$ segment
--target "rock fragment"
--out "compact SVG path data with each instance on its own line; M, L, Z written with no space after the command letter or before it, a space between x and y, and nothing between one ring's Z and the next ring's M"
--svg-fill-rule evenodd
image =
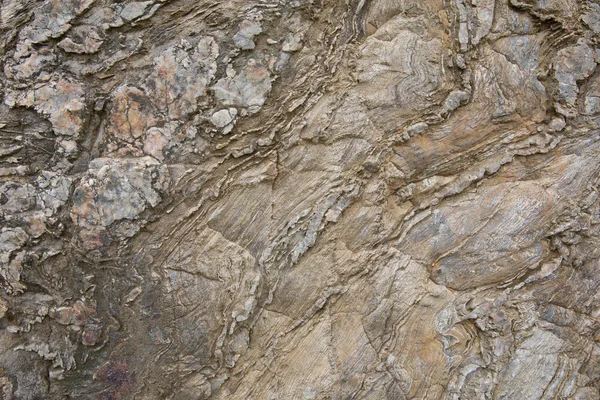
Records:
M239 28L237 32L233 37L234 44L239 48L243 50L250 50L255 48L254 37L262 32L262 29L260 23L256 21L246 19L241 22Z
M555 71L554 76L558 83L558 90L557 101L555 104L557 111L566 117L572 117L576 115L575 106L579 92L578 82L588 77L596 69L595 52L587 43L581 41L577 44L563 49L558 52L555 64Z
M90 165L86 175L75 189L73 196L73 206L70 212L73 222L84 231L83 237L94 232L99 235L114 223L124 220L135 221L140 214L148 208L157 206L161 201L160 191L164 190L166 184L167 172L156 160L150 157L142 157L127 159L97 158ZM102 244L97 242L90 242L90 247L96 247Z
M237 115L237 109L233 108L223 109L216 112L211 116L211 121L214 126L220 129L222 129L224 134L229 133L233 127L235 122L235 118Z
M248 112L252 114L258 112L265 102L267 95L271 89L271 84L270 75L267 69L254 59L250 59L243 70L231 77L222 78L212 87L215 93L215 97L225 106L235 106L247 108Z
M140 17L144 14L146 10L153 2L152 1L140 2L136 2L135 1L125 4L119 16L124 20L128 22L136 19Z
M295 52L301 50L303 46L302 42L303 38L303 34L301 33L291 34L292 33L288 34L282 45L282 50L286 52Z
M56 134L71 137L76 137L80 134L84 124L86 108L85 90L83 85L68 78L56 77L56 80L43 84L36 88L21 92L9 92L4 101L8 105L12 107L17 106L23 106L33 108L43 115L47 116L53 127Z
M84 25L73 28L68 36L58 43L58 47L68 52L80 54L91 54L97 52L104 41L103 36L103 30L100 29L94 26L88 26Z

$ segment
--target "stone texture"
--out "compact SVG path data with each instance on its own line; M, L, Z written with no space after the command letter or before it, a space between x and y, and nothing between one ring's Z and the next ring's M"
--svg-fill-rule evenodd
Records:
M600 6L593 0L300 0L158 1L6 0L1 5L0 150L0 399L392 399L600 399L600 71Z

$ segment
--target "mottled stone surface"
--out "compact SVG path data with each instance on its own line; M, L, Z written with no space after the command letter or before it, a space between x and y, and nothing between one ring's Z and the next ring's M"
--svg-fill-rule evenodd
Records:
M244 400L389 399L545 399L600 400L600 33L600 3L590 0L153 0L147 1L55 0L4 0L1 5L0 132L0 399L235 399Z

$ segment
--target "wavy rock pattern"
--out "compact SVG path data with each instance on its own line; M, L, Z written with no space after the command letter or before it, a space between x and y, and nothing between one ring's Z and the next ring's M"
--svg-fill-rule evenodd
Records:
M600 5L594 0L152 0L148 1L56 0L4 0L1 6L0 207L0 399L575 399L600 399L600 42Z

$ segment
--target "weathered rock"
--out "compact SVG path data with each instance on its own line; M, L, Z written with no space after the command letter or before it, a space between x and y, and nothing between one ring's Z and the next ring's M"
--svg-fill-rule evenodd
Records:
M600 399L600 72L600 6L592 0L215 1L197 0L100 2L91 0L5 0L0 11L0 26L3 32L0 125L0 398L31 399Z
M595 52L585 41L573 46L558 51L555 69L555 77L558 82L558 98L557 111L567 117L572 117L576 116L575 110L573 110L579 94L579 90L577 82L589 77L597 66L595 60L596 56Z
M254 113L258 112L265 102L267 95L272 87L269 73L267 69L254 59L250 59L243 70L239 74L233 71L232 76L228 76L223 78L218 81L213 88L216 99L226 106L237 106L247 108L250 113Z
M85 101L85 91L83 85L69 79L57 78L56 81L52 81L30 90L23 92L10 92L5 99L5 103L12 107L16 105L34 108L37 111L48 118L52 125L56 134L72 137L75 137L80 134L84 124L86 104Z
M258 22L251 20L245 20L240 23L239 29L233 37L234 44L239 48L245 50L255 49L254 37L262 32L261 26Z
M132 2L126 3L120 13L120 16L123 20L128 22L136 19L142 16L146 11L152 4L152 1L140 2L136 2Z
M98 158L91 162L87 173L73 193L73 206L70 212L74 224L85 231L81 237L84 242L90 232L101 233L114 223L123 220L135 220L147 207L155 207L161 202L160 191L165 190L167 175L164 167L155 160L149 157L142 157L133 159ZM88 247L94 248L98 246L98 242L91 242Z
M71 30L70 35L57 44L59 47L68 52L81 54L84 53L93 53L97 52L104 41L103 36L103 30L94 26L86 26L85 25L76 27Z

